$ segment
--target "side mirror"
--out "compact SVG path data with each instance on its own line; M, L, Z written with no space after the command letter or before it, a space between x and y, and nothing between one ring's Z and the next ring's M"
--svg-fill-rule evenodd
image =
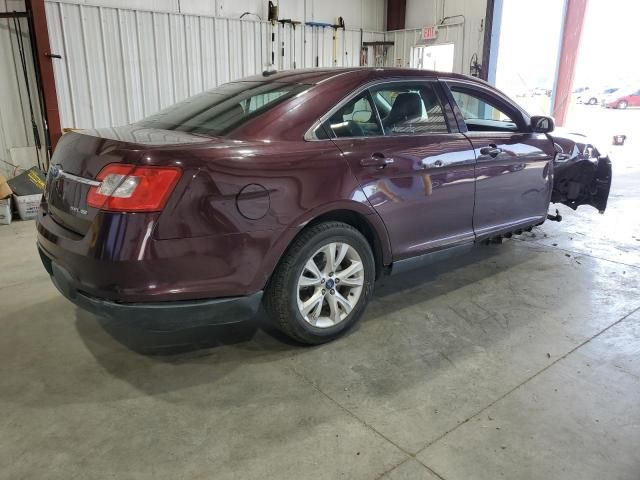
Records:
M533 116L530 120L531 129L535 133L549 133L553 131L555 126L554 118L546 116Z

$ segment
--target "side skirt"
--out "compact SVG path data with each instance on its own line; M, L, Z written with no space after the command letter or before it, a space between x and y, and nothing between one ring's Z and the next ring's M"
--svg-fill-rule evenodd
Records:
M545 221L544 217L534 217L524 222L520 222L506 226L499 226L488 229L486 229L481 233L476 232L476 240L444 248L414 257L395 261L391 265L388 274L393 275L429 266L434 264L468 252L474 248L495 239L501 242L502 238L509 238L514 234L518 235L526 231L531 231L534 226L540 225Z
M409 258L396 261L391 265L390 275L395 275L401 273L428 266L471 251L477 244L474 242L469 242L464 244L446 248L414 257Z
M536 216L538 217L533 217L517 222L509 224L491 226L486 228L480 229L475 232L476 236L476 242L479 242L500 236L509 237L513 234L520 234L524 231L530 231L532 227L540 225L546 220L546 216Z

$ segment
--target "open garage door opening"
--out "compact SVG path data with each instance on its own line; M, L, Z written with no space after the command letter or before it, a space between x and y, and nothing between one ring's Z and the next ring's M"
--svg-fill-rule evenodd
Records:
M453 43L449 44L427 46L417 46L412 48L411 57L411 67L426 70L434 70L444 72L453 72L455 47Z

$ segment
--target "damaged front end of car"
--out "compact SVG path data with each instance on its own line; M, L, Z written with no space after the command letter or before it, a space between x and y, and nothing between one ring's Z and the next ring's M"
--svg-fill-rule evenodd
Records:
M577 134L554 135L553 139L556 150L556 156L554 166L554 181L551 202L564 204L575 210L581 205L591 205L601 213L605 211L611 185L612 175L612 166L609 157L601 154L592 144L588 143L585 137Z

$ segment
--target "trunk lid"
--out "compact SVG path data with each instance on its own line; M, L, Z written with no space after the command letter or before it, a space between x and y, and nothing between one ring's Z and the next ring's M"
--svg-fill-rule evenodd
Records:
M87 203L87 195L91 187L100 185L96 178L101 170L108 164L120 163L136 165L144 153L153 148L211 142L212 138L193 135L186 133L131 126L68 133L63 136L56 148L47 179L43 209L56 223L77 234L86 235L99 210L91 207Z

